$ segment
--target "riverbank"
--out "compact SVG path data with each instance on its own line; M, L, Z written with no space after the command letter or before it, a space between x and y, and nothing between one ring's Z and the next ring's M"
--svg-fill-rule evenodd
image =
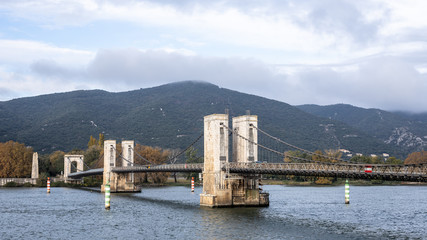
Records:
M266 180L262 180L263 185L277 185L300 186L337 186L344 185L345 183L345 179L339 179L336 181L330 184L317 184L313 182L309 181L303 181L281 180L273 180L270 179ZM388 186L411 185L426 185L427 187L427 183L419 182L403 182L391 181L371 180L373 181L365 180L355 180L349 179L349 183L350 185L359 186Z
M316 186L320 187L325 186L340 186L345 184L345 179L339 179L333 183L327 184L317 184L311 181L294 181L290 180L268 179L262 179L262 185L275 185L298 186ZM373 181L365 180L353 180L349 179L349 184L355 186L393 186L406 185L427 186L427 183L417 182L397 182L391 181L371 180ZM175 183L175 178L168 178L167 182L163 183L141 183L137 185L145 188L150 187L173 186L191 186L191 179L181 178L177 178ZM51 182L51 187L59 187L82 188L99 188L102 184L93 182L90 184L86 183L85 185L69 183L66 183L62 181ZM46 187L46 183L42 184L20 183L12 181L7 183L0 187ZM197 180L195 182L195 186L203 186L203 183Z

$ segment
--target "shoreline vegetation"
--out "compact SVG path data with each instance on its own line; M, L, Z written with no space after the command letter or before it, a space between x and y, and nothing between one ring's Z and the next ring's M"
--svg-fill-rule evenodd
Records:
M10 141L0 144L0 167L0 177L5 178L1 183L6 187L45 187L47 178L51 177L51 187L100 187L102 183L102 176L85 177L80 185L76 182L65 183L58 180L64 180L62 175L65 168L64 163L65 154L82 155L87 169L102 167L104 162L103 152L104 136L101 132L98 139L90 135L87 150L75 149L67 153L60 151L56 151L50 154L41 154L38 160L39 170L39 176L37 180L31 178L31 183L26 183L31 173L33 150L21 143ZM133 164L142 165L149 163L153 165L183 163L203 163L203 157L199 156L197 149L192 146L185 150L185 155L178 149L163 149L159 147L153 147L136 144L133 151L140 158L135 158ZM142 187L177 186L191 186L190 178L194 177L196 187L201 185L198 173L180 173L174 174L159 172L161 173L134 173L135 184ZM279 176L268 174L262 174L262 185L310 186L335 186L344 185L345 179L331 177L309 176L295 176L291 175ZM303 160L328 163L338 162L343 153L339 150L329 149L327 150L317 150L311 154L299 151L287 151L283 160L285 163ZM350 163L367 164L392 164L396 165L409 164L418 164L427 162L425 151L411 153L405 161L392 157L385 159L378 156L355 156L350 159ZM375 180L349 180L351 185L367 186L372 185L427 185L426 183L416 183ZM76 171L76 163L71 163L70 169ZM183 161L178 161L176 157L180 154L184 157ZM121 145L117 145L117 152L122 152ZM116 166L120 167L124 163L117 161ZM12 180L17 182L7 182Z

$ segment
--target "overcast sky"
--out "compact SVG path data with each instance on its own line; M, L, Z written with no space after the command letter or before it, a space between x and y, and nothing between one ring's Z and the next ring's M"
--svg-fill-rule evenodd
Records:
M292 104L318 104L322 105L346 103L361 107L418 112L427 112L427 0L368 0L364 1L344 0L293 0L226 1L162 0L152 1L118 0L101 1L95 0L0 0L0 102L15 98L84 89L101 89L116 92L156 86L167 83L188 80L202 80L230 89L258 95Z

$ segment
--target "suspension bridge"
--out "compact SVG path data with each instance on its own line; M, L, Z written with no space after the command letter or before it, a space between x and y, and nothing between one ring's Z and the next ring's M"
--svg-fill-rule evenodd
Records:
M134 151L134 141L122 141L122 153L118 153L122 161L120 168L117 164L116 157L116 140L108 140L104 142L104 168L83 170L84 159L79 155L65 155L64 160L64 176L68 179L79 179L86 176L103 175L103 181L102 192L107 182L111 182L111 192L128 192L139 191L134 182L134 173L143 172L198 172L203 174L203 191L200 197L200 204L211 207L232 206L265 206L269 204L269 194L260 190L261 174L327 177L359 179L377 179L393 181L427 182L427 164L400 165L378 164L363 164L351 163L346 160L309 151L290 144L258 128L258 116L250 115L234 117L230 129L228 114L214 114L204 117L204 131L191 145L170 159L176 158L204 137L204 164L169 164L157 165L138 155L148 164L144 165L135 164L134 157L139 154ZM294 149L306 154L307 158L286 155L284 149ZM77 162L77 172L70 173L71 162ZM273 158L279 159L282 163L270 163ZM311 156L316 156L324 161L313 160ZM260 141L261 136L269 141ZM230 135L232 150L230 155ZM289 162L282 162L286 158Z

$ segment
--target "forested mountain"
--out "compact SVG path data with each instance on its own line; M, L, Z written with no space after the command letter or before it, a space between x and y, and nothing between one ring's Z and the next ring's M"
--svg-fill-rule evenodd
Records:
M0 142L12 140L24 143L33 147L35 151L51 152L57 150L69 151L74 148L85 148L91 135L96 136L100 133L104 133L106 139L120 139L134 140L140 144L165 148L184 148L200 135L203 130L203 117L210 114L223 113L229 108L230 117L242 115L248 110L258 117L260 128L294 145L311 150L335 149L342 148L366 154L386 152L399 157L405 157L407 153L401 149L395 149L363 132L342 122L319 117L307 113L285 103L222 88L208 83L188 81L164 85L156 87L126 92L114 93L98 90L67 92L17 99L0 103ZM198 147L202 150L202 142Z
M411 152L420 151L427 148L427 114L393 113L377 109L366 109L344 104L338 104L336 105L323 106L313 105L302 105L297 107L302 110L317 116L328 118L328 119L340 121L358 129L372 136L389 145L399 149L404 152Z

